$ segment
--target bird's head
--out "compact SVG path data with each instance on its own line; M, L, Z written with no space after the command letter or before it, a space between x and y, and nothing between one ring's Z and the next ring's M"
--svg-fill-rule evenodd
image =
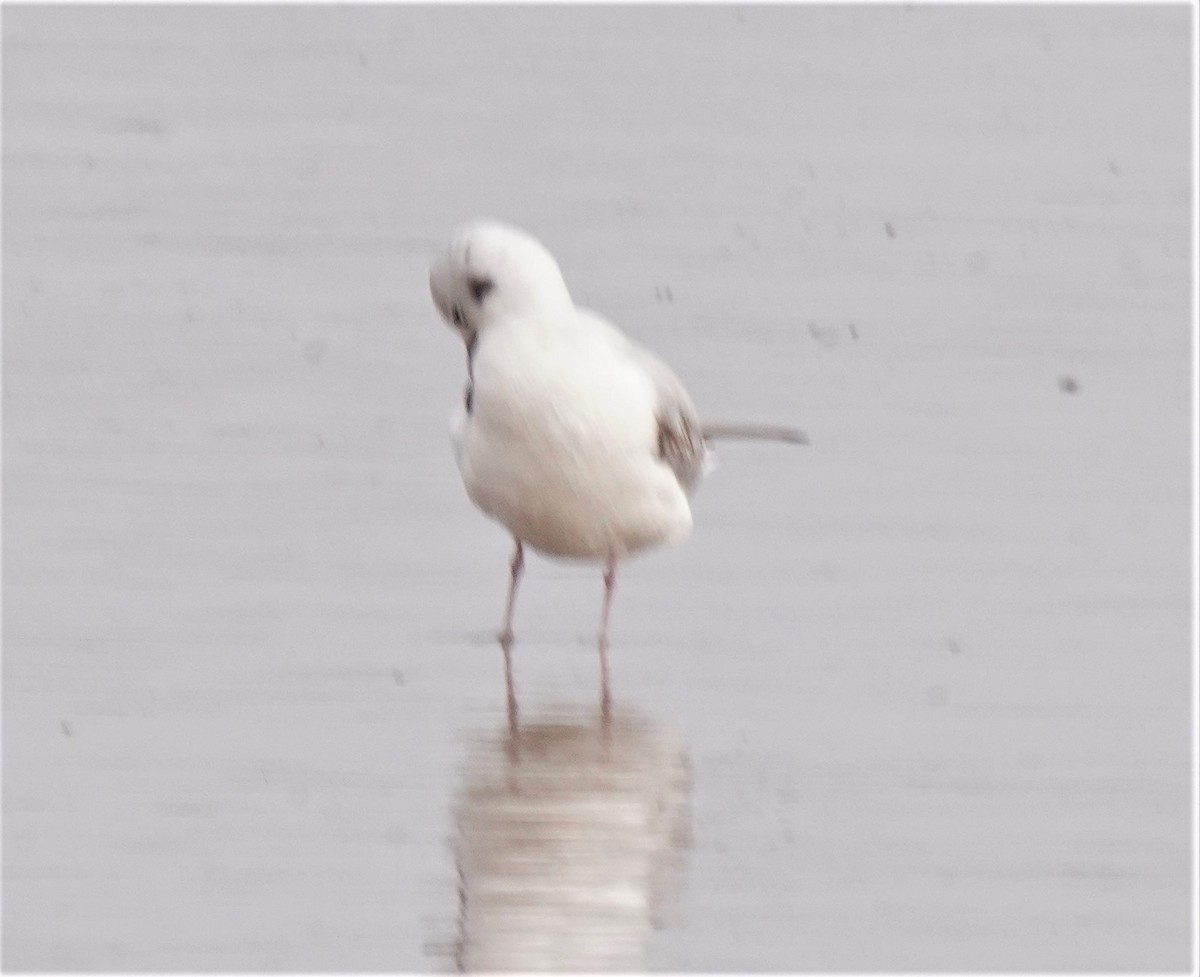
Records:
M519 229L493 222L477 222L456 230L444 253L434 261L430 271L430 288L434 303L443 318L471 346L480 332L493 322L507 316L549 320L571 309L572 301L554 257L537 240Z

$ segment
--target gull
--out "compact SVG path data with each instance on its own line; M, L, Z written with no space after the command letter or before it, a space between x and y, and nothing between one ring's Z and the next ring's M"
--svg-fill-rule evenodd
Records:
M605 703L608 699L608 627L620 559L648 548L681 543L694 526L688 497L712 463L708 443L720 437L754 438L806 444L807 437L796 428L751 424L702 424L683 383L662 361L598 315L575 305L551 252L526 231L485 220L460 227L430 269L430 291L439 314L461 337L467 352L467 386L450 425L453 447L467 494L477 507L507 528L515 543L503 626L499 636L509 667L514 611L526 546L551 557L600 561L604 566L604 591L598 639Z

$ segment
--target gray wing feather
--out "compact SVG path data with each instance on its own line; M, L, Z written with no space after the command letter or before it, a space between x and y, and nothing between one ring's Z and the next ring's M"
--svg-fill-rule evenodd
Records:
M681 486L688 491L693 488L705 470L706 449L699 416L682 382L668 367L647 351L635 346L634 350L653 381L657 397L656 419L657 423L657 454L672 470Z
M579 308L578 315L598 335L606 335L613 347L633 359L650 378L655 392L657 433L655 449L658 458L670 467L682 488L689 493L707 469L708 455L706 441L721 438L748 438L808 444L807 436L800 430L776 425L719 423L702 425L695 407L682 382L669 367L648 350L636 343L601 317Z
M682 382L669 367L648 350L636 343L606 320L587 310L576 308L579 318L596 336L605 335L612 348L632 359L647 375L653 386L656 406L657 438L655 448L658 458L669 466L685 491L690 491L704 472L707 451L698 414Z

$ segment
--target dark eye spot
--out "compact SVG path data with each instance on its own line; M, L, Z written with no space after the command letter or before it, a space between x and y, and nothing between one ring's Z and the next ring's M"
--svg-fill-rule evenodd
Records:
M451 313L452 313L451 317L454 324L459 327L463 327L465 324L465 319L460 307L456 305L452 307Z
M481 303L494 287L494 282L486 278L476 278L472 277L468 283L470 292L472 296L477 303Z

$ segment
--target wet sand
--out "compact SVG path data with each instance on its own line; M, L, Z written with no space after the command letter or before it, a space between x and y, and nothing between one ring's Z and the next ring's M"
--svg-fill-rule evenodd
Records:
M325 8L5 7L3 24L4 962L10 970L444 970L552 939L581 965L683 970L1170 970L1189 965L1189 874L1189 7ZM447 418L463 384L462 351L427 299L426 263L453 223L481 214L528 226L556 252L578 300L605 313L676 366L707 418L797 423L812 437L805 449L730 444L696 498L694 539L624 569L613 618L613 690L628 750L604 753L596 734L598 569L531 559L518 610L515 676L524 730L507 727L498 627L510 542L464 498L446 438ZM587 823L585 807L610 828L556 877L540 855L515 915L505 844L544 852ZM498 812L511 783L536 785L518 835ZM552 887L575 894L577 911L536 932ZM625 894L602 928L591 883ZM533 767L512 764L523 735L547 746Z

